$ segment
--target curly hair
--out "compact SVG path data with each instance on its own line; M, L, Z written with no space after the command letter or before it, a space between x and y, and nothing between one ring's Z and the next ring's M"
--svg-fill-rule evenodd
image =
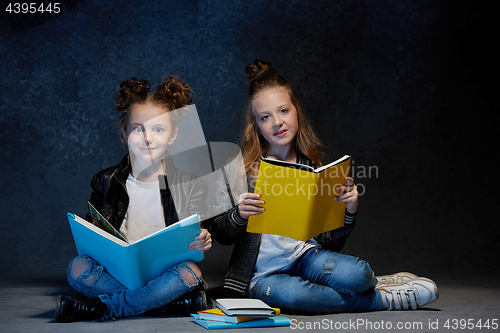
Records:
M117 121L120 125L121 131L126 131L127 122L131 109L133 105L150 103L156 106L163 108L168 112L184 107L192 102L191 96L192 90L187 84L180 80L177 76L171 75L163 80L154 92L150 90L151 86L148 80L138 80L134 77L120 83L120 89L116 95L116 109L121 113ZM171 118L173 126L176 127L179 117L178 113L174 113Z

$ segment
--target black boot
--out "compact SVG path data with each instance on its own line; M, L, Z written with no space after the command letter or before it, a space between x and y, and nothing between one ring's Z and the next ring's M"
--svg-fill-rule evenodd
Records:
M194 291L180 297L172 302L158 308L147 311L142 315L149 316L156 316L179 315L188 315L191 313L196 313L197 311L206 310L210 305L210 301L207 302L207 297L205 291Z
M55 313L56 321L62 323L66 323L86 320L95 319L101 320L104 318L107 311L107 306L98 298L82 299L84 298L73 298L69 296L65 296L59 295L57 298L57 303Z

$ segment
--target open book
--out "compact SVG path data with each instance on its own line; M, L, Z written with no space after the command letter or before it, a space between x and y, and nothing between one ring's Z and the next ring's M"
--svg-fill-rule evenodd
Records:
M248 232L282 235L288 237L305 241L323 232L335 229L344 225L346 203L336 203L332 198L340 193L336 190L337 186L346 184L344 177L349 175L351 158L349 154L331 163L317 169L299 164L263 158L260 164L258 176L255 187L255 193L259 193L264 203L265 211L258 215L250 216L247 227Z
M199 215L195 214L146 237L132 244L128 243L99 213L99 227L69 212L67 215L77 250L78 255L86 255L98 261L114 277L125 286L130 289L136 289L142 287L152 280L162 275L166 269L187 260L198 262L204 259L204 251L188 250L189 245L200 232L200 222ZM94 214L98 212L90 205L91 214L95 224ZM109 228L115 230L110 232Z

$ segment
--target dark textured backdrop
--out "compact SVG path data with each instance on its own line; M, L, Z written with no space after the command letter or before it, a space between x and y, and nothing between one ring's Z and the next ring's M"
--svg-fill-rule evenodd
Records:
M70 0L62 2L62 15L6 15L3 3L0 27L0 87L1 225L0 260L3 276L64 277L66 265L76 253L65 214L69 211L85 215L91 176L103 168L116 164L126 151L118 139L112 103L120 82L131 76L150 79L155 86L164 76L174 73L191 84L207 141L235 141L240 132L247 88L244 66L257 58L272 62L297 88L317 132L329 147L331 158L352 154L358 183L363 185L357 227L343 251L368 260L377 273L405 270L432 277L498 273L499 237L498 217L492 213L498 201L496 159L498 137L498 51L494 46L497 40L491 7L470 1L403 0L381 1L141 1L127 2ZM221 281L230 249L218 245L202 265L209 278ZM358 173L371 166L371 177Z

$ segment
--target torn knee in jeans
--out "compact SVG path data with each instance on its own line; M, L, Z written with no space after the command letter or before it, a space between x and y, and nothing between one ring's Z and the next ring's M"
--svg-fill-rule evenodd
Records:
M90 265L89 260L85 257L78 257L73 261L71 269L71 274L74 278L78 278L85 272L89 269Z
M198 285L199 282L201 277L201 272L196 264L192 265L186 264L181 264L176 267L177 270L180 276L185 280L187 284L191 287Z
M85 257L77 257L73 262L71 268L71 275L76 279L77 279L81 278L84 273L88 271L90 267L90 264L89 260ZM96 271L92 276L85 281L85 283L91 285L95 280L98 272Z
M334 272L337 267L339 260L335 259L326 259L323 263L322 267L323 271L323 273L328 274L330 274Z

